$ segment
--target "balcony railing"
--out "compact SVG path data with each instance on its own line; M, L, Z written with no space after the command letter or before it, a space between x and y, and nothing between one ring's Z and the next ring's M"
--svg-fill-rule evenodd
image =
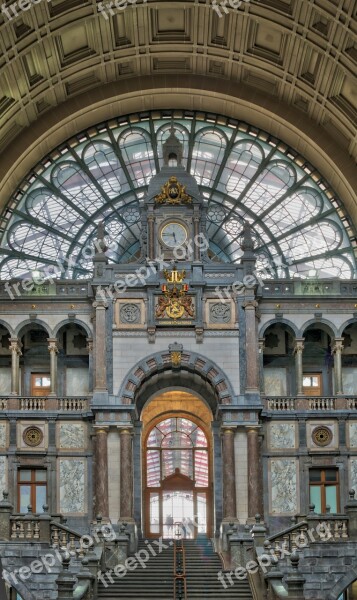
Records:
M318 396L314 397L308 396L301 396L297 397L291 396L266 396L261 399L266 410L273 411L304 411L308 410L315 411L352 410L357 410L357 396Z
M47 411L70 412L86 412L89 408L90 398L86 396L72 397L59 397L55 398L51 397L26 397L4 396L0 398L0 411L27 411L36 412Z

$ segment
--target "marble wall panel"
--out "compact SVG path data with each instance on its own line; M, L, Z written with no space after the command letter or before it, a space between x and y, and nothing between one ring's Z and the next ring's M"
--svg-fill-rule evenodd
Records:
M270 512L274 515L292 515L297 513L299 509L298 494L298 482L297 463L296 459L280 458L278 459L270 459Z
M6 395L11 393L11 368L5 367L1 367L0 370L0 395Z
M349 476L350 474L349 488L351 488L355 490L356 494L357 494L357 458L351 458L349 462Z
M342 368L343 390L345 394L350 395L357 395L357 368L347 367Z
M285 368L274 368L264 368L264 390L266 396L283 396L287 394L287 374Z
M59 475L59 512L66 514L82 514L86 512L87 503L86 492L87 482L86 459L78 458L60 458L58 471Z
M85 439L85 425L82 423L70 423L60 423L58 426L58 449L82 449L86 446Z
M3 491L7 491L8 489L8 472L7 457L3 456L0 456L0 497L2 501L2 495Z
M0 448L6 448L7 446L7 424L5 423L0 423Z
M88 368L79 368L66 368L66 396L80 396L89 394L89 372Z
M296 423L280 423L270 423L269 432L269 445L271 449L296 449Z

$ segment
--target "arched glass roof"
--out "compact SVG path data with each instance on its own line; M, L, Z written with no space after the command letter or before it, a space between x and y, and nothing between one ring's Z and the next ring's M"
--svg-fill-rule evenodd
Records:
M20 277L39 270L52 275L77 279L90 277L92 270L92 245L98 223L104 219L108 236L118 244L110 252L111 262L129 262L138 257L140 249L140 208L151 178L162 167L162 144L169 135L172 122L183 147L183 163L197 181L208 208L207 235L210 241L210 254L214 261L238 262L241 254L239 242L244 218L251 223L255 240L259 268L268 277L331 277L352 278L356 276L356 232L340 201L318 172L302 157L279 140L245 123L215 115L182 111L157 111L117 119L91 128L64 143L36 166L10 201L1 219L0 271L1 279Z

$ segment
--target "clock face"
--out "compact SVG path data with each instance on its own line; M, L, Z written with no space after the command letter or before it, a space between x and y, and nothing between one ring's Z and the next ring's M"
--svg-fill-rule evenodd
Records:
M185 227L181 224L177 222L171 222L166 224L163 228L161 232L161 239L164 244L169 247L172 248L178 247L183 245L187 238L187 232Z

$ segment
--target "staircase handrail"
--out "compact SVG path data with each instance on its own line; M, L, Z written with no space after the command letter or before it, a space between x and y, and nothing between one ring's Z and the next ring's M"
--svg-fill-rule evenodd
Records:
M283 530L279 532L268 537L267 540L271 542L281 537L299 529L303 526L308 526L308 522L306 520L302 520Z

